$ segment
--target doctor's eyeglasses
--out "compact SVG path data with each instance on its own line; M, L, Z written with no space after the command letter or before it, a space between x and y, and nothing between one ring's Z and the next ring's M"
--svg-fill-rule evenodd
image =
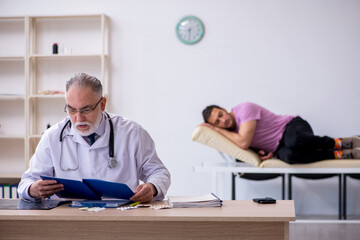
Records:
M78 112L83 115L89 114L90 112L94 111L103 98L102 96L97 103L95 105L91 106L86 106L84 107L79 110L76 109L71 107L72 106L66 105L65 104L64 111L65 112L66 112L71 115L73 115L77 113Z

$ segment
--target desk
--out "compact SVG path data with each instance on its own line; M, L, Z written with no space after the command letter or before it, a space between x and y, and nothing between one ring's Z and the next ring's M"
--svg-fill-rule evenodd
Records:
M289 239L289 221L295 221L294 201L279 201L275 204L263 205L255 203L250 200L240 200L236 201L223 201L223 207L209 208L180 208L157 210L149 208L142 208L122 211L115 209L109 209L99 212L80 211L76 208L70 208L66 204L51 210L0 210L0 239L84 239L88 240L95 239L220 239L233 239L270 240Z

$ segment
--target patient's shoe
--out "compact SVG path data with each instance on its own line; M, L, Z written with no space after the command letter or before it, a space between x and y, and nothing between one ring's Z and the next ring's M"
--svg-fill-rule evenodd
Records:
M348 138L341 138L342 142L341 144L343 149L349 149L356 148L360 147L360 137L350 137Z
M356 148L352 149L348 149L342 150L342 159L360 159L360 148Z

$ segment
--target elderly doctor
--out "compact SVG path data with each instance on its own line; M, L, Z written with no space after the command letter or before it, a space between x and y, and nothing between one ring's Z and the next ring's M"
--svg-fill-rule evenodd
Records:
M102 83L96 78L83 73L74 76L66 84L66 101L65 110L69 116L45 131L30 162L30 168L23 174L18 190L20 197L25 200L33 201L51 196L64 189L62 184L58 184L55 180L41 180L40 175L79 180L86 178L100 179L108 181L126 183L134 192L131 201L147 202L163 199L170 185L170 174L157 155L154 143L149 134L139 124L116 115L104 113L106 98L102 96ZM113 132L113 161L110 161L109 154L111 154L111 136ZM139 185L139 180L145 183Z

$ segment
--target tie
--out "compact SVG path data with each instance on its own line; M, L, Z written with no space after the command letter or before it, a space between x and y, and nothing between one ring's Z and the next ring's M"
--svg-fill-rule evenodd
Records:
M90 145L92 145L95 141L95 135L97 134L94 133L88 136L90 141Z

